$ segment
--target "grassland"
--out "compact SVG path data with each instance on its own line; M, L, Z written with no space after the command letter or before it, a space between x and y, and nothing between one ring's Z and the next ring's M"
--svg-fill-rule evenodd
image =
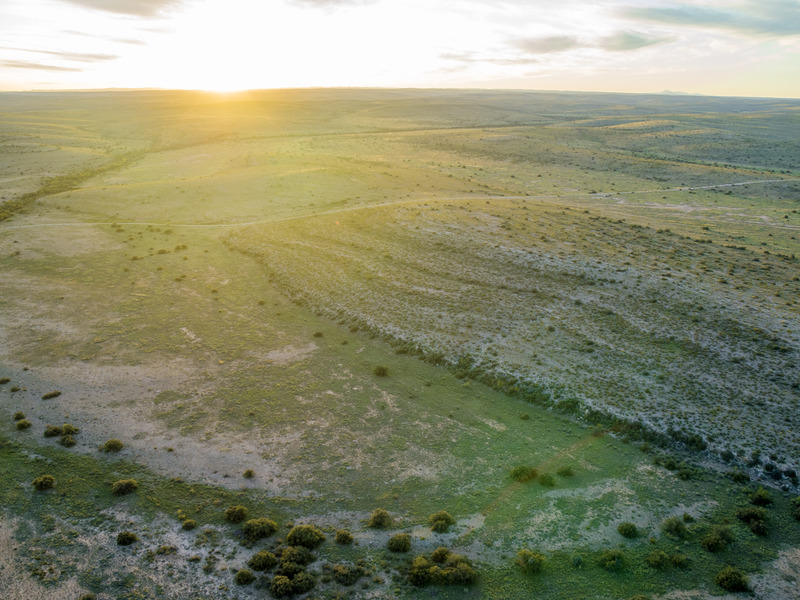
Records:
M314 523L328 536L308 568L318 581L309 598L552 598L707 597L721 592L713 578L725 564L748 572L756 598L794 598L800 564L800 523L791 517L800 457L799 293L800 155L797 139L799 104L788 101L508 92L301 90L224 96L171 92L0 95L0 279L0 378L2 492L0 587L14 597L76 598L89 591L101 598L267 598L274 570L241 587L233 579L257 549L279 549L293 524ZM475 585L415 587L407 580L412 557L444 545L470 558L480 575ZM280 525L276 535L252 544L224 516L225 508L240 504ZM735 516L759 484L770 488L766 535L757 535ZM513 562L523 546L546 555L544 571L525 575ZM712 554L700 543L713 526L729 526L734 542ZM74 448L42 436L46 426L65 423L79 427ZM652 568L645 559L656 550L687 556L687 567ZM331 575L334 564L360 565L359 583L345 586ZM430 532L429 514L449 511L457 521L447 534ZM623 570L610 572L597 564L604 549L623 549ZM367 527L370 512L381 506L395 519L388 531ZM412 536L409 555L388 552L387 540L400 531ZM673 515L688 523L687 538L670 537L660 524ZM110 493L113 481L137 479L139 490L122 498ZM510 472L523 464L551 476L516 482ZM55 476L55 489L37 493L29 482L44 473ZM616 532L620 522L634 522L642 534L630 540ZM126 529L138 534L139 543L117 547L116 535ZM97 451L110 437L123 440L120 454ZM334 544L336 529L350 530L355 546ZM14 413L23 412L30 428L16 429Z

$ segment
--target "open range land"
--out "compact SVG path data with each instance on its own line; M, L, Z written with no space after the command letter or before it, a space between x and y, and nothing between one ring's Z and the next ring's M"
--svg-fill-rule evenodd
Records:
M4 598L100 599L407 598L699 599L735 593L740 572L757 599L798 598L800 563L800 242L800 101L564 93L319 89L221 95L162 91L0 94L0 538L0 587Z

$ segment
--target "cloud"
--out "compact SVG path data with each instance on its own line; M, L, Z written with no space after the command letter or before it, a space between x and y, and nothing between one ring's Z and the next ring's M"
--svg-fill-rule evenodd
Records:
M529 54L546 54L564 51L579 47L583 45L577 38L569 36L549 36L551 37L529 38L516 41L514 45L521 50Z
M39 54L43 54L60 58L65 60L81 62L98 62L117 59L118 55L104 54L82 53L55 51L38 50L6 47L0 47L0 49Z
M183 4L184 0L62 0L62 1L87 8L120 14L144 17L154 17L158 16L163 12L170 9L175 8Z
M79 36L105 40L132 45L139 45L143 46L147 44L141 40L133 38L118 38L111 36L105 36L92 34L74 30L64 30L63 33Z
M0 66L8 68L20 69L37 70L68 72L81 72L83 69L78 68L49 65L42 63L18 60L5 60L0 62Z
M669 38L657 37L650 37L644 34L626 31L622 31L607 37L603 38L599 41L598 46L604 50L617 52L632 51L669 41Z
M721 29L751 36L789 36L800 35L800 3L792 0L747 0L732 7L718 8L677 3L661 7L627 7L620 9L621 15L629 19L690 27Z
M443 53L439 55L441 59L459 62L466 64L483 63L506 65L528 65L540 62L537 58L524 57L520 58L503 58L483 57L477 56L473 53Z
M292 0L292 4L323 8L335 8L344 6L361 5L372 4L378 1L376 0Z

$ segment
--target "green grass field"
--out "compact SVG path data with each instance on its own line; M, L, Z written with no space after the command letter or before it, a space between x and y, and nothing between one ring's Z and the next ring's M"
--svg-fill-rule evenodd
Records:
M307 567L316 585L296 598L650 598L719 596L715 576L726 564L741 568L758 598L794 598L800 564L800 524L792 515L800 463L798 334L800 166L796 135L799 104L787 101L587 94L378 90L289 90L226 96L182 92L10 93L0 96L0 336L0 423L0 470L6 483L0 491L0 587L16 598L269 598L274 568L239 586L234 577L258 549L282 550L292 524L316 524L327 536ZM469 558L479 576L471 585L412 585L412 559L442 546ZM235 504L278 523L277 533L253 543L223 516ZM735 515L762 484L772 497L759 536ZM526 575L514 562L522 547L545 555L543 571ZM719 553L705 549L703 541L714 527L727 527L733 540ZM78 426L71 448L43 435L48 424ZM445 534L431 531L428 516L444 509L457 521ZM367 526L375 508L388 510L394 522L386 530ZM649 566L656 551L686 557L684 565ZM410 553L388 551L390 536L410 533ZM660 525L671 516L686 524L685 538L666 534ZM129 496L112 495L113 482L133 478L140 486ZM599 565L609 549L623 550L618 571ZM46 473L56 478L53 490L37 492L30 482ZM640 534L630 540L616 531L620 522L634 522ZM523 465L539 476L517 482L510 472ZM111 437L124 443L119 454L97 450ZM354 546L334 543L339 528L353 533ZM140 541L118 547L120 531L134 531ZM349 582L335 566L349 565L358 582Z

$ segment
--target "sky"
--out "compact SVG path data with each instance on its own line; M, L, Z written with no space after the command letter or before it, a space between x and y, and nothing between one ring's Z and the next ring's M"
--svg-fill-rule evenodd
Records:
M296 87L451 87L656 93L667 91L715 95L800 98L800 0L643 0L89 0L0 0L0 90L111 88L162 88L224 91Z

